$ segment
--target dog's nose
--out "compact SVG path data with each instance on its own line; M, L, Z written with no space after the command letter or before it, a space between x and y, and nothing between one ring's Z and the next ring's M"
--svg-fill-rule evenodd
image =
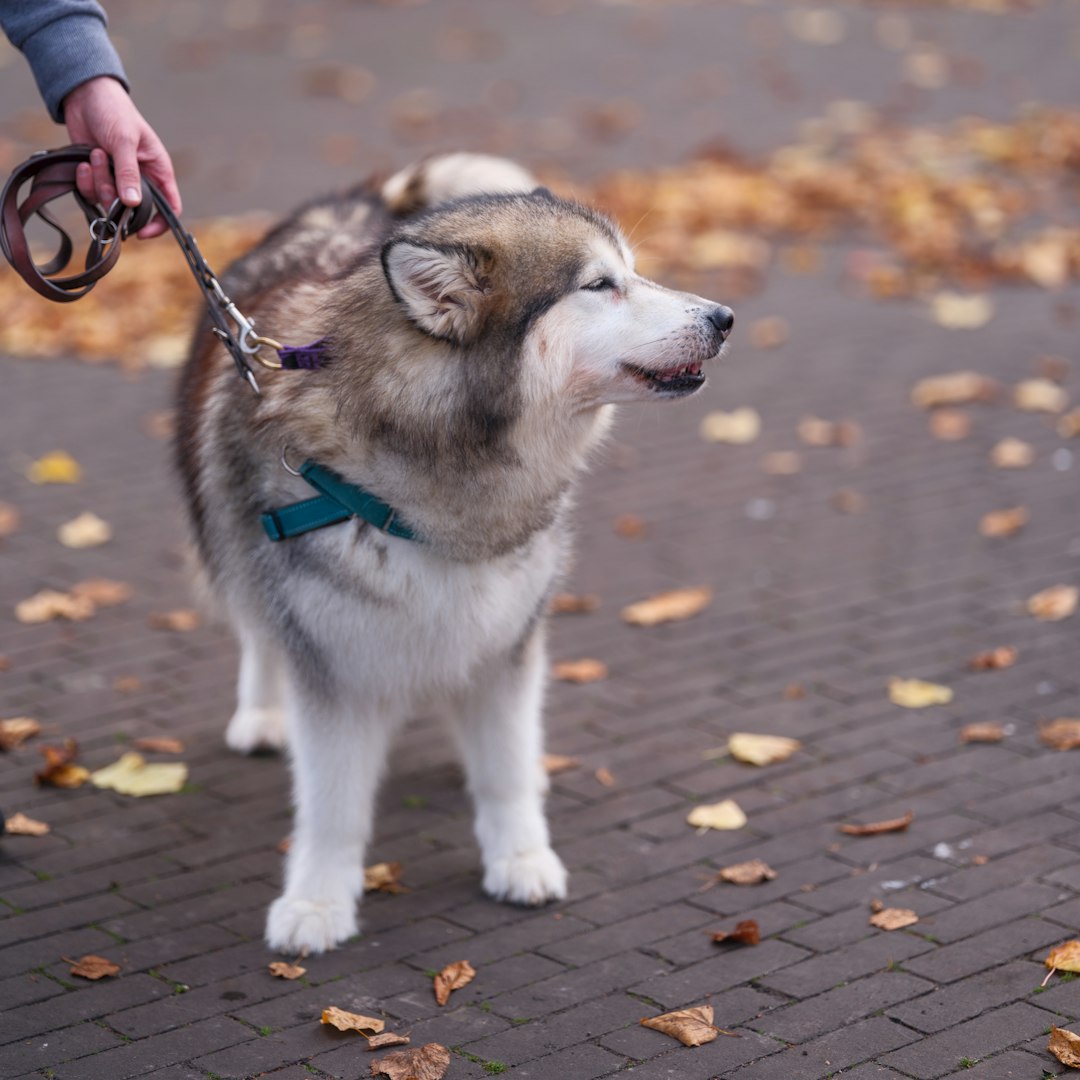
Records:
M719 305L710 311L707 317L712 324L725 336L730 332L734 322L734 315L731 309L723 305Z

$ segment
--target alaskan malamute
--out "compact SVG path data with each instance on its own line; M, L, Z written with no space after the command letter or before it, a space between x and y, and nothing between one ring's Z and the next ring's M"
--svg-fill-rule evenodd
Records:
M266 941L283 952L327 950L354 935L377 786L393 733L409 716L436 709L445 716L458 743L475 809L486 891L497 899L532 905L566 896L566 871L550 844L544 812L541 709L547 672L544 614L568 552L567 516L575 479L610 425L613 404L684 398L704 385L703 365L718 357L734 320L728 308L638 277L630 248L616 227L598 212L553 196L520 167L498 159L457 153L426 161L376 186L306 205L231 269L224 285L261 334L296 347L319 339L315 369L261 373L262 396L253 394L210 333L200 335L181 384L178 454L201 564L241 641L238 700L225 740L239 752L288 744L293 764L296 814L283 895L269 909Z

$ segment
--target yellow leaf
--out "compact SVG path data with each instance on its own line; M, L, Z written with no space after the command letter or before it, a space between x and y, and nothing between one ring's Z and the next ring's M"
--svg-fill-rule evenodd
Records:
M910 909L894 908L883 908L870 916L869 924L886 931L896 930L919 922L916 912Z
M651 1018L642 1018L640 1024L676 1039L686 1046L694 1047L713 1041L721 1031L713 1024L714 1010L712 1005L703 1005L676 1011Z
M52 829L47 823L31 818L21 812L17 812L5 820L4 827L7 834L12 835L41 836L49 833Z
M1075 587L1058 584L1041 591L1028 598L1027 609L1030 614L1043 621L1060 621L1073 615L1080 599L1080 591Z
M187 765L182 763L161 763L147 764L143 756L135 752L126 752L116 763L91 773L90 780L98 788L115 790L119 793L138 797L174 793L182 789L187 780L188 770Z
M997 384L992 380L974 371L962 371L947 374L927 377L918 381L912 389L911 398L914 405L926 409L945 405L952 406L974 402L986 402L994 400L998 392Z
M61 618L71 621L82 621L91 617L95 611L95 604L86 597L80 597L54 590L42 590L42 591L18 603L15 608L16 619L21 623L30 625L42 623Z
M8 719L0 719L0 750L6 751L17 748L29 738L39 734L41 730L41 725L37 720L27 717L16 717Z
M82 479L82 469L76 460L64 451L57 450L47 454L30 465L26 473L28 479L35 484L76 484Z
M728 750L735 759L752 765L763 766L787 760L802 745L799 741L788 737L742 733L734 733L729 737Z
M652 626L672 621L678 621L692 617L707 608L712 601L713 593L710 588L703 586L668 591L627 606L622 609L621 616L624 622L638 626Z
M1076 973L1080 973L1080 939L1073 939L1052 949L1045 959L1044 963L1047 968Z
M998 442L991 450L991 460L994 466L1001 469L1015 469L1029 467L1035 459L1035 451L1031 445L1017 438L1008 437Z
M578 660L558 662L552 666L552 675L556 680L581 684L589 683L607 678L608 672L607 666L603 662L596 659L587 658Z
M78 549L100 546L112 538L112 527L101 518L91 512L86 512L57 528L60 543L69 548Z
M1047 1048L1060 1062L1071 1068L1080 1069L1080 1036L1068 1030L1052 1026L1051 1033Z
M1044 744L1060 751L1080 748L1080 718L1060 718L1041 726L1039 733L1040 739Z
M734 800L728 799L715 804L700 805L693 808L686 819L689 825L699 828L709 828L717 830L735 830L744 827L747 823L746 815Z
M403 871L403 865L400 861L390 862L381 862L365 868L364 873L364 892L382 892L390 894L401 894L410 891L400 883L400 878Z
M892 702L903 707L914 709L949 703L953 700L953 692L950 688L918 679L908 679L894 678L889 680L888 689L889 697Z
M363 1033L379 1034L383 1031L385 1024L384 1020L346 1011L334 1006L330 1006L322 1011L320 1023L330 1025L341 1031L357 1031Z
M757 411L751 408L743 407L730 412L716 411L707 414L701 423L700 430L701 437L707 442L734 444L738 445L751 443L757 439L761 431L761 418Z
M276 977L291 981L300 978L306 973L306 969L298 965L280 961L270 962L268 969L270 974Z
M932 317L940 326L950 329L975 329L986 325L993 316L993 303L989 296L980 294L967 295L950 292L940 292L931 298Z
M1036 378L1023 381L1015 387L1014 400L1017 407L1023 410L1056 413L1063 413L1069 404L1069 395L1064 389L1049 379Z

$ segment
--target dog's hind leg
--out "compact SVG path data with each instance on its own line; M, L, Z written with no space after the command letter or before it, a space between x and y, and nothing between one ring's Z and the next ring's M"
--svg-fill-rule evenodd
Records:
M225 740L231 749L248 754L258 749L279 749L285 746L287 736L283 699L285 673L283 658L277 648L263 635L238 620L236 627L241 647L237 694L237 708L226 729Z
M450 717L460 749L475 808L475 831L484 863L484 888L493 898L531 906L566 897L566 871L550 844L543 803L548 784L542 764L542 703L546 666L543 626L536 629L522 650L478 672L476 684L459 699Z

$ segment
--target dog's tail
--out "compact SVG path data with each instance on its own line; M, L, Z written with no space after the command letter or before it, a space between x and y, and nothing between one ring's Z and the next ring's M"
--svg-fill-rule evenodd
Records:
M507 159L483 154L458 152L431 156L411 165L390 177L382 186L381 195L388 209L394 214L400 216L431 208L462 197L485 194L500 194L533 191L539 183L525 168Z

